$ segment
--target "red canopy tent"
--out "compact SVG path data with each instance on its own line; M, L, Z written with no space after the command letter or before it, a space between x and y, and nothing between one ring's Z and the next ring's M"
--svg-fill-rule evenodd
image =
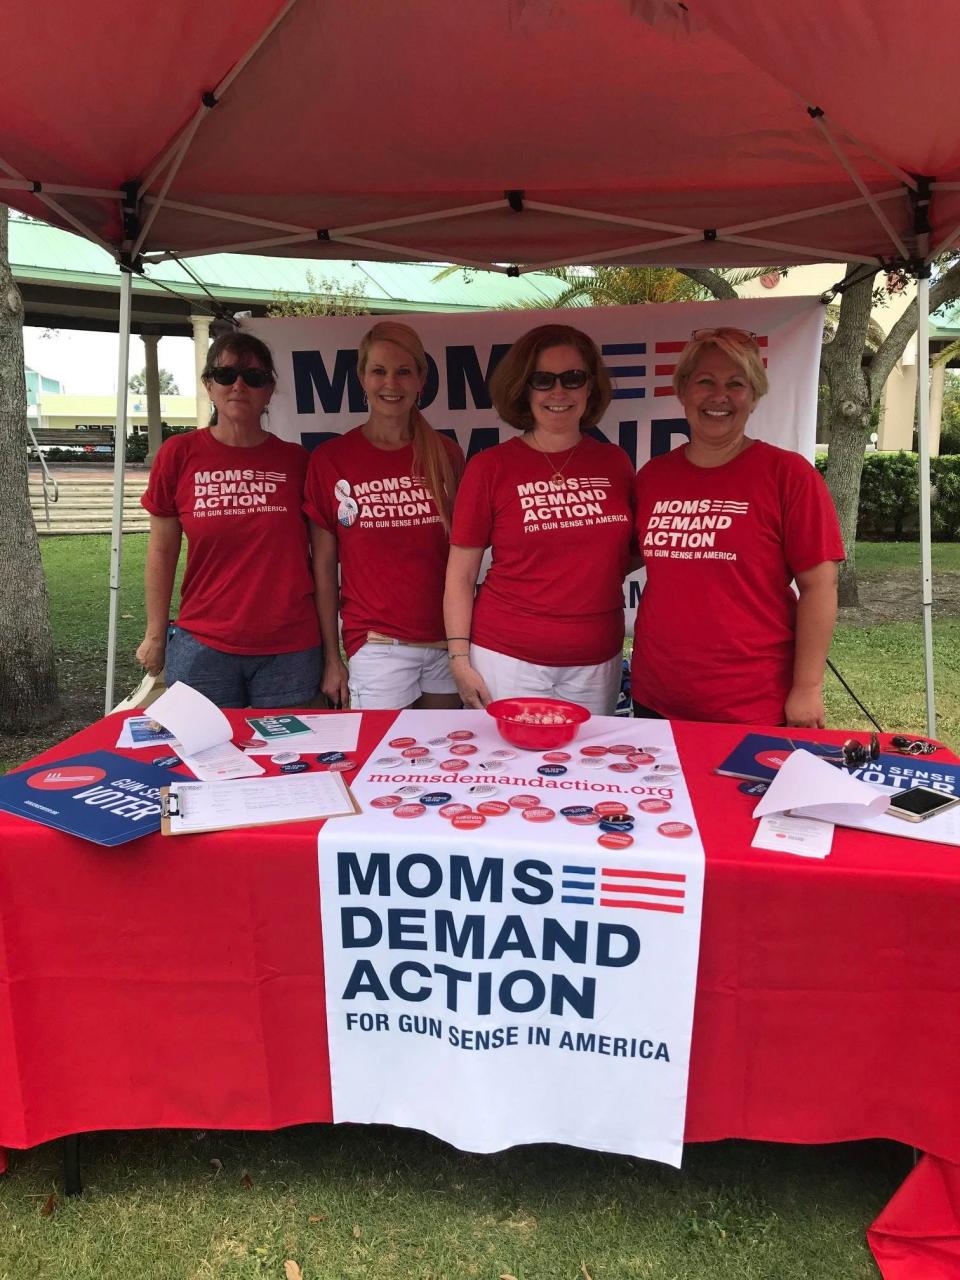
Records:
M513 272L569 262L728 265L862 260L870 265L908 262L920 270L920 366L926 368L926 263L960 239L960 123L950 0L829 0L788 7L754 0L497 0L466 7L439 0L367 0L354 6L314 0L247 0L242 6L177 0L135 13L117 0L90 0L80 8L57 1L9 0L5 7L5 73L0 84L0 195L12 205L98 240L129 270L162 259L222 251L460 262ZM933 729L926 397L920 397L925 636L928 656L928 721ZM113 624L119 585L119 507L110 598ZM117 490L122 488L122 450L117 450ZM119 386L127 384L123 342Z
M6 0L4 77L0 78L0 197L15 207L86 235L111 250L124 270L120 329L129 337L130 272L161 258L245 250L312 257L450 261L515 272L558 263L639 263L718 266L860 260L867 265L909 264L919 272L919 368L927 369L928 263L960 240L960 117L952 0L817 0L790 6L751 0L492 0L471 6L440 0L333 2L326 0L167 1L163 6ZM920 396L924 623L928 670L928 725L933 728L927 405ZM123 449L118 447L107 706L113 701L113 632L118 602ZM125 440L125 395L118 399L118 446ZM126 387L126 341L122 341L118 387Z

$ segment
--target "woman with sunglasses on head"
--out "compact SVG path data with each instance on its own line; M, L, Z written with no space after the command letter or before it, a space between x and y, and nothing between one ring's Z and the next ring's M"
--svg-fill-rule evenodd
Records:
M679 357L672 382L690 427L690 443L649 461L637 475L636 539L648 574L638 610L632 665L634 714L694 720L823 727L822 681L837 609L837 562L845 558L838 521L827 487L815 468L797 453L746 436L747 419L769 387L756 336L736 328L696 330Z
M601 418L611 398L611 384L596 346L588 336L570 326L551 324L532 330L515 343L493 373L489 390L500 418L522 434L473 457L466 470L455 508L444 605L451 666L464 703L475 708L508 696L551 696L575 701L602 715L613 713L620 684L624 630L622 584L628 564L632 525L634 470L624 450L587 433ZM489 545L493 561L477 593L482 556Z
M452 503L465 460L456 442L434 431L418 407L428 370L427 356L418 335L405 324L385 320L374 325L359 343L357 369L370 414L363 424L315 449L309 461L305 506L314 530L314 565L326 658L321 688L335 704L363 709L456 708L461 704L448 667L441 608ZM337 629L338 602L349 668L340 659Z
M166 682L184 681L222 707L281 707L308 705L318 692L321 673L320 629L310 562L308 527L301 510L308 453L298 444L278 439L263 429L262 420L276 383L270 348L252 335L232 331L217 338L209 348L202 378L213 408L210 427L168 438L156 455L142 503L151 516L145 575L147 628L136 657L151 674L166 668ZM183 534L188 545L177 623L167 622Z

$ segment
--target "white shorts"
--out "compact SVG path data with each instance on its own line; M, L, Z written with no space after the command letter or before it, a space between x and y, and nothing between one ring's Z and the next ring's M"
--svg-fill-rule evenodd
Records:
M536 665L475 645L470 646L470 664L482 675L493 699L526 696L552 697L578 703L598 715L613 715L620 688L623 656L619 653L607 661L593 665L572 667Z
M426 646L396 643L392 644L367 642L350 658L348 666L348 682L352 708L364 710L402 709L416 702L422 693L456 695L457 686L450 672L447 650Z

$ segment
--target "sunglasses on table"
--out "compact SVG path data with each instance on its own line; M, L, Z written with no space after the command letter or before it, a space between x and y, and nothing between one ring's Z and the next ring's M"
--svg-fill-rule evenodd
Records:
M212 380L221 386L232 386L240 376L247 387L254 389L262 389L273 381L272 375L268 372L261 369L250 367L240 368L236 366L214 366L211 371Z
M558 373L554 373L546 371L534 371L527 377L527 384L531 389L539 391L547 391L552 390L558 379L562 388L570 390L582 388L587 383L589 376L585 370L579 369L571 369Z
M939 745L925 739L910 738L902 735L896 735L891 738L891 746L897 753L914 756L929 755L939 750Z
M758 336L755 332L733 327L716 327L714 328L699 328L692 331L691 338L695 341L703 341L718 337L730 341L747 345L758 345Z

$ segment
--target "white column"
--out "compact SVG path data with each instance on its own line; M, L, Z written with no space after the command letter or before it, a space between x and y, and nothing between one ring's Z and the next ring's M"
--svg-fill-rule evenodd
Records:
M204 315L191 315L190 319L192 327L195 350L196 390L197 427L205 427L209 424L210 412L210 403L201 376L206 360L206 356L210 341L209 333L211 317Z
M140 336L144 345L145 365L145 388L147 403L147 415L148 447L145 460L148 466L152 464L154 458L162 442L161 411L159 380L158 345L160 336L145 334Z

